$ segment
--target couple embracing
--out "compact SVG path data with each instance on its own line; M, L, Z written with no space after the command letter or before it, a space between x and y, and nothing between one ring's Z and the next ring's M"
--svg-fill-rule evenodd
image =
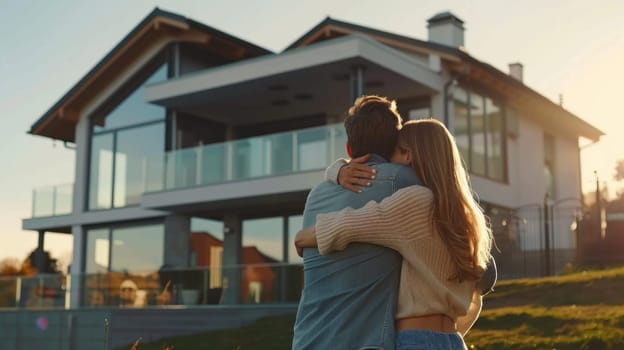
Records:
M338 160L326 170L326 181L315 187L309 194L304 211L303 228L297 235L295 244L304 261L304 287L294 328L293 349L449 349L466 349L463 336L477 319L481 309L482 295L490 291L496 281L496 268L490 253L492 235L482 211L473 196L468 177L453 138L443 124L433 119L410 121L403 124L394 102L379 96L361 96L350 109L344 123L348 138L347 150L353 161Z

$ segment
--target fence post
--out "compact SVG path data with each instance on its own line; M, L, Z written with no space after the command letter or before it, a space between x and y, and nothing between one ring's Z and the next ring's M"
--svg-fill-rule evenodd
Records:
M551 276L550 242L550 236L549 213L549 207L548 205L549 195L550 194L546 193L544 199L544 206L543 210L544 214L544 224L545 250L544 255L545 253L545 276Z

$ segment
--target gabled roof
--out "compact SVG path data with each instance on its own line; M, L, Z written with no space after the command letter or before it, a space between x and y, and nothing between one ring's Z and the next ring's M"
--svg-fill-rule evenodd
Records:
M518 80L490 65L475 58L462 49L400 35L326 17L326 18L286 48L285 51L341 36L357 33L365 34L387 45L395 48L423 54L436 54L442 58L458 80L476 80L489 79L503 96L513 100L521 95L526 105L518 106L522 109L529 108L533 111L538 110L540 116L547 115L551 117L547 120L540 119L540 123L565 131L573 132L578 135L597 141L604 133L582 119L558 105ZM437 15L429 20L451 20L463 23L460 19L449 13L444 12Z
M462 51L458 50L458 55L462 60L462 64L457 64L451 69L460 81L479 81L482 85L487 85L512 104L514 108L526 112L522 114L527 118L533 119L550 130L554 130L587 138L593 141L598 141L604 132L539 93L522 82L490 65L479 60Z
M67 141L73 141L75 127L80 111L73 107L72 103L76 102L88 88L107 79L108 72L115 69L115 63L123 59L125 54L132 51L143 40L153 40L166 35L172 35L171 31L167 32L164 28L170 29L176 33L171 39L176 42L176 34L179 41L190 41L202 43L206 45L219 45L232 52L241 59L273 53L268 50L211 27L174 13L156 8L146 17L129 33L58 101L41 117L32 125L29 133Z
M144 19L31 127L30 133L67 141L73 141L75 128L80 112L80 107L114 75L117 63L131 56L129 52L142 50L137 43L141 40L155 40L167 34L176 33L170 40L188 41L221 47L221 50L230 50L239 60L272 53L270 51L185 17L156 8ZM569 130L593 140L598 140L604 133L570 112L559 106L532 89L492 66L473 57L462 49L426 41L337 20L327 17L317 25L285 49L285 51L295 48L309 45L316 42L356 33L361 33L392 47L421 55L434 54L440 56L458 80L478 80L487 79L501 91L514 100L518 96L523 96L526 105L538 110L540 116L549 115L549 120L539 120L559 126L563 121ZM169 32L161 29L167 27Z
M328 16L322 21L286 48L285 51L299 47L306 46L312 43L338 36L352 34L355 32L364 34L372 37L390 46L400 46L396 48L411 49L425 53L430 50L452 54L458 50L448 46L409 37L364 26L334 19Z

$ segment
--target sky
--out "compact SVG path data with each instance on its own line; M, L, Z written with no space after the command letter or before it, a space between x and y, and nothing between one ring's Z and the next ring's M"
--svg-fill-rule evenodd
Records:
M105 1L65 0L0 0L0 137L0 235L0 260L9 257L22 259L37 245L37 233L21 230L21 219L30 217L32 212L32 190L36 187L72 183L74 176L74 152L59 142L26 133L33 124L155 7L180 14L274 51L279 52L326 17L330 17L420 39L427 39L426 20L441 11L450 11L465 21L465 47L470 54L507 73L508 62L524 63L524 83L555 102L563 95L563 107L607 133L599 143L588 145L581 152L583 191L595 189L594 170L613 195L618 185L612 181L616 161L624 158L624 138L619 135L624 125L621 105L624 77L624 1L533 0L517 1L483 0L434 0L282 1L212 0L190 1L109 0ZM45 248L65 266L70 260L72 245L71 235L46 234Z

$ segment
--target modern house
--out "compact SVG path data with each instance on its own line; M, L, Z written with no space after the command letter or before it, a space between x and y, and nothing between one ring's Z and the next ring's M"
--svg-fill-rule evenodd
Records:
M523 65L512 63L508 74L470 55L464 47L464 22L448 11L428 19L429 38L421 40L337 20L327 17L280 53L273 52L177 14L155 9L58 101L33 124L30 133L75 145L75 183L33 191L33 217L23 220L23 229L39 231L41 248L46 231L70 234L75 238L67 307L72 310L84 308L91 299L91 277L118 273L145 278L157 272L196 269L212 271L201 283L224 288L218 302L229 305L260 302L263 291L272 290L270 302L295 305L290 288L301 287L299 260L292 246L292 237L301 227L301 216L308 191L323 178L324 168L335 158L345 156L344 112L360 94L376 94L395 98L404 119L432 116L443 121L455 136L471 175L473 186L492 223L502 253L497 256L502 276L541 274L545 248L547 263L555 272L574 257L575 241L571 225L581 204L579 138L597 141L602 132L523 83ZM246 272L245 247L254 247L276 274L269 286ZM206 230L218 244L203 244L192 234Z

